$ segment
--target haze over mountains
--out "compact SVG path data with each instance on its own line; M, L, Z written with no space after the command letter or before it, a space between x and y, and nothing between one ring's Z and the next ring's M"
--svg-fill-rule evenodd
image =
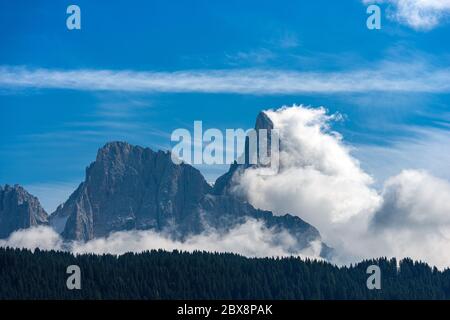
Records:
M151 249L225 251L251 256L286 256L291 255L330 258L335 264L347 264L375 257L410 257L444 268L450 265L448 231L450 227L449 215L450 183L423 170L405 169L385 181L381 190L374 188L372 175L364 170L341 135L331 130L331 122L340 118L336 115L328 115L326 108L313 108L295 105L261 113L256 120L256 128L276 128L280 134L279 170L275 174L265 175L266 167L248 163L232 164L228 172L218 178L213 186L209 185L198 170L187 164L174 164L169 153L131 145L125 142L111 142L100 148L94 162L87 168L85 179L66 201L48 218L36 199L17 187L2 187L0 246L70 250L76 253L112 253L139 252ZM40 227L15 231L32 226Z
M262 223L274 236L270 241L276 245L282 242L285 250L293 254L314 244L319 245L320 255L325 258L331 254L331 249L323 243L318 230L297 216L289 215L275 215L271 212L257 209L243 199L230 192L235 172L249 168L249 164L232 164L228 173L218 178L213 188L208 184L200 172L189 164L173 164L170 153L131 145L125 142L111 142L99 149L96 159L86 170L85 179L72 194L67 201L59 206L49 217L36 199L19 186L1 188L0 226L1 238L7 237L16 230L41 225L48 225L61 234L66 241L87 241L107 236L111 233L130 230L151 230L165 234L178 241L183 241L193 235L198 235L206 232L225 233L246 223L249 219ZM269 118L261 112L256 121L256 129L273 127ZM287 234L289 238L288 244L283 240Z

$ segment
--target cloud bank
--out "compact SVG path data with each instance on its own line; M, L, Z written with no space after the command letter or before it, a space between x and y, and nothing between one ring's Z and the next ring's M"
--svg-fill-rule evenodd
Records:
M371 250L371 254L402 257L410 257L417 260L426 261L441 268L450 267L450 183L446 180L435 177L424 171L412 170L405 170L386 181L382 194L383 198L383 205L375 214L370 226L368 235L371 239L365 242L367 246L366 250Z
M44 250L62 250L63 246L63 242L60 236L56 231L49 227L45 226L39 226L26 229L22 229L14 232L6 239L0 239L0 247L26 248L32 250L38 248Z
M423 171L411 170L404 170L398 175L387 180L382 196L384 200L382 208L375 215L373 221L374 228L389 229L414 229L426 231L430 229L436 231L443 227L450 225L450 184L445 180L434 177Z
M188 92L211 93L268 94L327 93L380 91L433 93L450 92L450 68L441 69L421 64L405 64L384 62L364 69L356 69L351 71L333 72L302 72L283 70L238 69L165 72L148 72L109 70L69 70L33 69L22 67L0 66L0 88L70 89L75 90L98 91L155 92Z
M404 24L416 30L430 30L436 27L450 15L450 0L363 0L364 4L377 3L384 3L388 4L388 17L402 24Z
M321 250L320 241L312 242L309 247L301 250L295 250L296 240L287 232L275 232L265 226L263 222L254 219L250 219L225 233L221 233L214 229L208 230L201 234L191 236L184 241L174 240L164 233L147 230L124 231L111 233L108 237L95 239L87 242L64 242L58 233L50 227L42 226L21 230L12 233L8 239L0 240L0 247L26 248L33 250L37 248L48 250L66 250L76 254L90 253L101 254L112 254L119 255L128 252L141 252L154 249L191 251L200 250L212 252L232 252L250 257L297 256L303 258L318 258Z
M266 111L280 132L282 149L280 153L280 172L276 175L268 176L261 173L259 168L248 170L237 178L238 185L234 191L244 193L252 204L259 208L271 210L276 214L290 213L298 216L318 228L327 243L336 249L335 262L340 264L353 262L366 258L383 256L410 257L428 262L439 267L450 266L450 236L446 236L450 230L450 183L421 170L405 170L388 179L380 192L373 187L371 177L361 169L359 162L351 154L351 149L343 143L342 136L330 130L330 122L339 119L338 115L327 115L325 108L309 108L301 106L295 106Z

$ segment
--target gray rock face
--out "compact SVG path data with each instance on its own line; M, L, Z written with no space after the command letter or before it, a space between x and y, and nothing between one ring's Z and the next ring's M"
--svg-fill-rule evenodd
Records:
M320 234L316 229L299 218L288 215L284 216L274 216L271 212L256 209L246 202L230 194L216 194L198 170L187 164L176 165L171 161L170 153L161 151L155 152L148 148L133 146L123 142L111 142L99 150L96 160L86 169L86 178L64 204L57 208L50 218L50 222L66 239L86 241L98 237L107 236L110 232L134 229L151 229L165 232L175 238L180 239L213 228L218 232L225 232L235 226L243 223L250 217L264 222L265 226L276 232L288 231L296 240L292 247L293 251L307 247L311 241L320 240Z
M161 151L155 152L148 148L133 146L123 142L114 142L107 144L99 150L96 161L87 168L85 180L63 205L59 206L51 218L51 223L66 239L88 240L101 236L105 236L112 231L134 229L176 229L180 226L184 229L196 229L196 227L184 224L184 220L191 220L190 216L205 194L209 192L211 188L197 169L185 164L176 165L172 162L170 153Z
M4 187L0 186L0 238L6 238L13 232L17 230L39 225L45 225L48 221L48 216L44 209L41 206L38 199L30 194L19 185L12 186L6 185Z
M296 252L300 248L305 248L313 241L321 239L320 233L315 228L299 218L291 215L278 216L274 216L272 212L256 209L248 203L243 201L239 198L228 195L215 195L207 194L201 204L201 208L205 213L202 217L207 225L220 229L227 230L245 222L248 218L252 218L264 222L264 225L275 233L280 233L284 231L288 232L296 240L293 244L291 248L284 248L288 250L291 249L292 253Z
M234 182L238 175L243 173L247 169L251 167L260 166L259 161L259 134L257 137L257 142L256 155L251 155L251 151L249 145L249 139L247 136L245 143L244 156L245 161L241 161L240 164L236 163L236 162L231 165L229 171L217 179L212 192L217 195L231 194L232 189ZM267 156L270 157L271 153L271 145L272 135L270 130L275 129L272 120L268 117L266 113L260 112L257 116L254 129L257 132L262 129L267 130ZM252 156L258 159L258 164L252 164L248 161Z

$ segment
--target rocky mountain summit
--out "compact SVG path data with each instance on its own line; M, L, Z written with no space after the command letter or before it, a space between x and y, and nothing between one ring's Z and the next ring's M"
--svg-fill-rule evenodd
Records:
M96 159L86 169L85 179L63 204L48 218L46 213L40 206L38 200L19 187L1 189L0 196L0 237L6 237L15 230L41 224L49 224L67 240L87 241L108 235L112 232L130 230L153 230L164 233L177 240L182 240L189 236L199 234L205 231L225 232L251 219L260 221L275 234L283 235L288 234L294 239L287 249L293 253L309 247L313 242L322 244L322 256L326 257L332 251L322 242L319 231L298 217L287 214L280 216L268 211L256 209L244 199L230 192L234 182L233 177L238 171L246 170L253 165L247 163L231 165L230 170L218 179L212 188L199 171L187 163L176 164L172 161L170 152L157 151L123 142L110 142L99 149ZM272 129L273 125L267 115L261 112L256 121L255 129Z
M48 221L48 216L45 210L41 206L38 199L27 192L25 189L18 185L11 186L5 185L4 187L0 186L0 238L6 238L13 232L17 230L39 225L45 225Z
M50 224L67 239L84 241L108 235L110 232L135 229L142 230L149 229L166 232L175 238L182 239L189 235L201 233L207 229L214 228L219 232L226 231L235 226L243 223L249 218L260 220L277 232L287 231L296 239L295 250L306 247L313 241L320 240L320 234L316 229L299 218L290 215L274 216L271 212L256 209L249 204L229 194L214 194L213 190L198 170L187 164L176 165L171 160L170 153L161 151L155 152L150 149L131 145L124 142L110 142L99 150L96 160L87 168L85 180L63 205L59 206L50 218Z
M260 166L259 161L260 149L259 151L260 138L259 133L256 141L257 145L253 152L256 152L256 155L251 155L251 151L249 138L247 136L245 143L244 156L244 160L239 164L236 162L231 165L228 171L217 179L214 185L213 193L217 195L226 194L230 195L232 193L232 189L234 182L238 175L243 173L247 169L254 167ZM260 112L257 117L254 128L257 134L260 130L266 130L267 134L267 138L266 142L267 146L267 156L270 157L271 153L271 146L272 135L271 130L274 129L274 125L271 119L264 112ZM256 157L258 163L253 164L249 161L252 157Z
M66 239L88 240L101 236L105 236L112 231L135 229L145 229L166 230L173 229L182 234L192 231L197 231L199 222L194 220L192 216L199 203L211 188L197 169L185 164L177 165L173 164L170 153L161 151L156 152L150 149L131 145L124 142L110 142L99 150L96 160L87 168L85 180L69 198L64 204L58 207L51 217L51 223Z

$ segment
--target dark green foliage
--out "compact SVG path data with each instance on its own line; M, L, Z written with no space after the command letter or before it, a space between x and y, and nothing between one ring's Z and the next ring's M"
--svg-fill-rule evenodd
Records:
M450 298L450 271L439 271L424 264L407 259L402 261L398 273L395 259L380 259L362 262L354 266L338 268L330 263L292 258L278 259L274 258L252 259L233 254L197 252L196 253L155 251L138 254L129 253L121 256L105 255L81 255L76 257L69 253L37 250L33 253L27 250L0 248L0 299L7 299L446 299ZM67 290L66 285L66 267L73 264L80 266L82 275L82 290ZM382 290L368 290L366 285L367 278L366 269L369 264L377 264L381 267Z

